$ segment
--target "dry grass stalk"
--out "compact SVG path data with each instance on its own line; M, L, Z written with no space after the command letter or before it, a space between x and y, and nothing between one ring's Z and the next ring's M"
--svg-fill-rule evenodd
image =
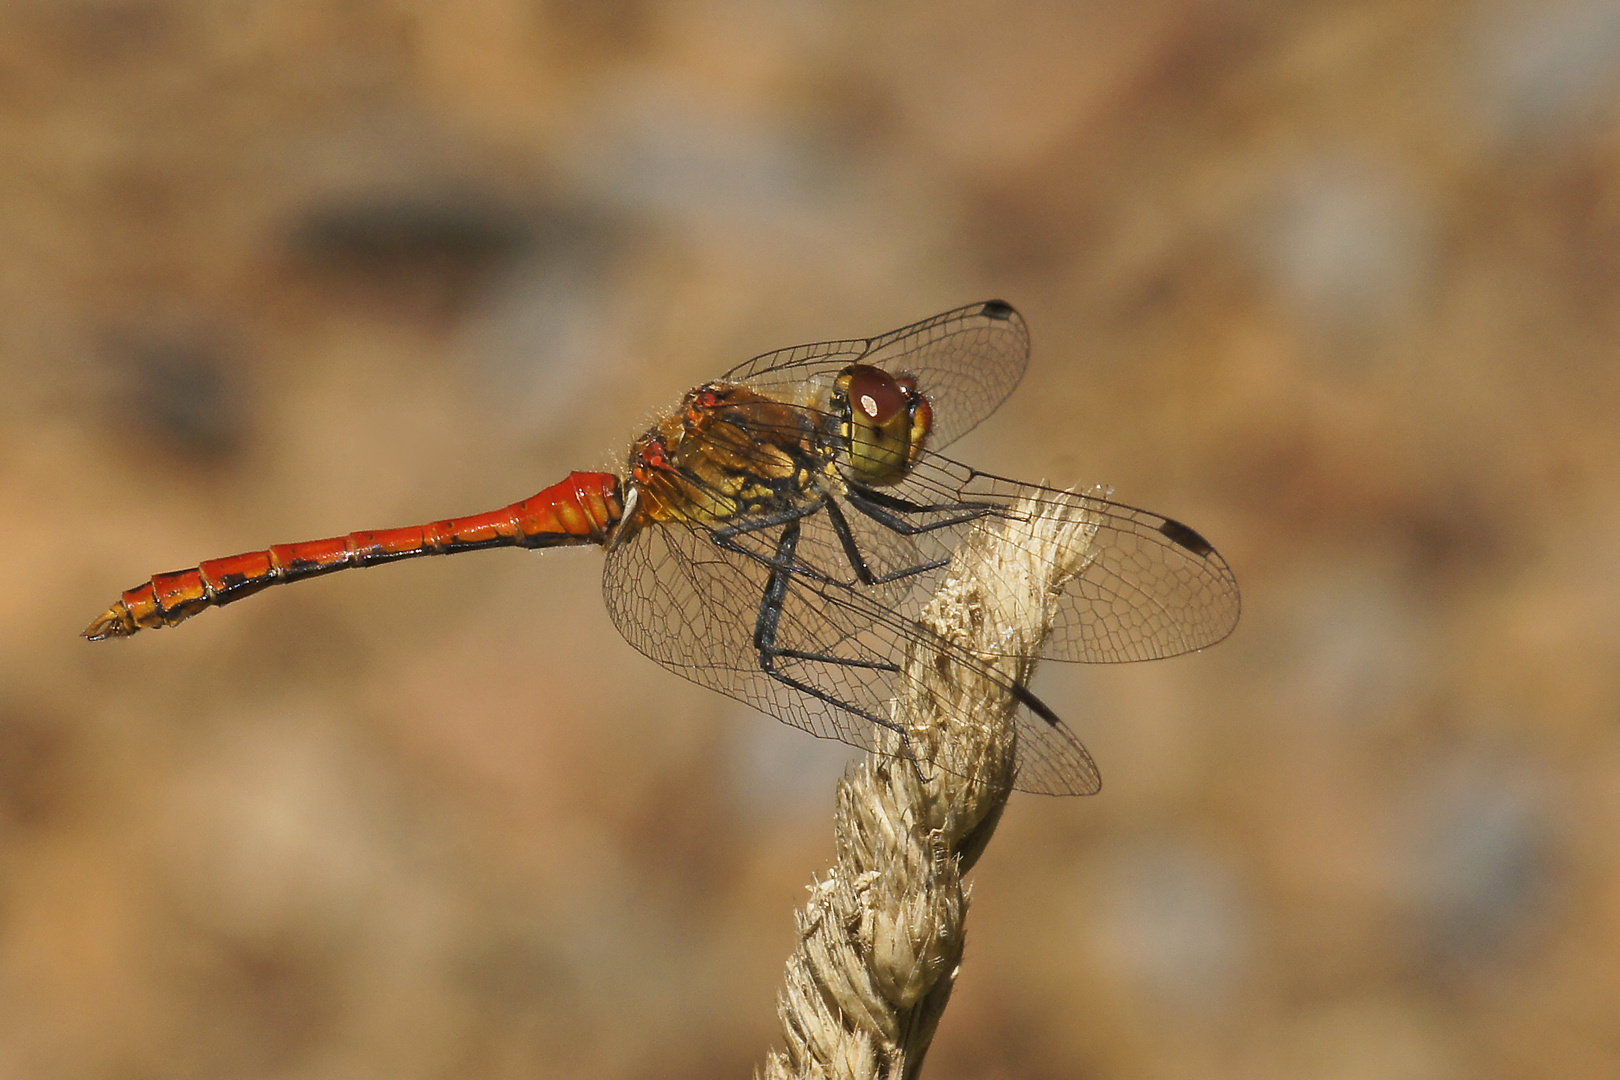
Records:
M993 832L1015 779L1014 699L1003 682L940 658L936 649L918 647L907 659L903 692L893 705L893 718L908 731L915 759L897 756L898 737L850 768L838 786L835 814L837 861L796 918L801 942L789 962L778 1006L788 1049L770 1054L761 1075L768 1080L823 1078L870 1080L915 1077L949 997L961 957L969 891L962 880ZM1027 682L1048 630L1053 602L1066 583L1085 568L1091 524L1078 504L1036 512L1032 506L975 534L953 560L952 574L926 608L921 621L947 642L982 657L999 678Z

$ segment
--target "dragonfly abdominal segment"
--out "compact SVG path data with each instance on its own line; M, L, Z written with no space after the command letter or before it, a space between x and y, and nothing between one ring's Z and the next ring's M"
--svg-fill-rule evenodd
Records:
M526 500L487 513L399 529L350 533L346 536L285 545L204 562L195 568L158 575L125 594L82 633L91 640L128 636L140 630L172 626L210 607L222 606L275 585L342 570L402 559L504 546L541 547L604 543L622 514L619 480L614 474L574 472L563 481Z

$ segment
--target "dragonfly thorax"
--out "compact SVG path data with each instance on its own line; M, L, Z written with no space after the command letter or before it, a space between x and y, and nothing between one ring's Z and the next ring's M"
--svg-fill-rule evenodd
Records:
M717 382L698 387L687 395L680 410L660 422L632 445L628 471L640 491L638 516L650 521L727 522L745 514L767 513L799 503L816 484L828 454L822 445L826 441L816 410L784 402L736 384Z
M834 382L832 411L840 423L840 435L850 479L871 487L895 484L909 473L921 455L932 423L932 408L927 398L919 391L915 377L908 375L895 376L870 365L855 364L845 368Z

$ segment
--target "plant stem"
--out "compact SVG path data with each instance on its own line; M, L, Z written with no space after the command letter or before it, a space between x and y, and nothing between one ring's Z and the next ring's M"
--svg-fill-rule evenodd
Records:
M1000 817L1016 775L1015 719L1019 705L1008 683L1025 684L1033 672L1058 593L1086 564L1090 524L1079 504L1044 508L1024 506L970 538L952 559L951 573L918 620L930 631L907 657L891 716L908 736L880 730L877 750L850 768L837 787L835 814L837 860L796 918L800 942L789 962L778 1008L788 1048L770 1053L761 1074L767 1080L915 1078L947 1002L961 961L969 891L961 878L983 851ZM940 644L979 656L986 668L956 663L939 653Z

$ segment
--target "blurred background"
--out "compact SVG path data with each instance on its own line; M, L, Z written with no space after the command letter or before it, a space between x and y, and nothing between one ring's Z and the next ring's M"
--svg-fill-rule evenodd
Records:
M10 0L0 18L0 1077L744 1077L777 1038L773 1001L805 886L832 856L830 792L848 754L669 675L621 642L603 612L599 551L495 552L409 563L277 590L174 630L92 647L74 635L149 573L280 542L477 512L524 497L575 469L617 468L631 438L691 386L758 352L803 341L878 333L963 303L1001 295L1025 312L1036 346L1024 387L955 453L1011 476L1090 485L1194 524L1228 556L1244 587L1244 620L1230 641L1195 657L1118 669L1044 668L1035 685L1089 744L1107 780L1095 799L1016 798L977 873L968 956L926 1072L931 1077L1432 1079L1620 1076L1620 3L1615 0L841 2Z

